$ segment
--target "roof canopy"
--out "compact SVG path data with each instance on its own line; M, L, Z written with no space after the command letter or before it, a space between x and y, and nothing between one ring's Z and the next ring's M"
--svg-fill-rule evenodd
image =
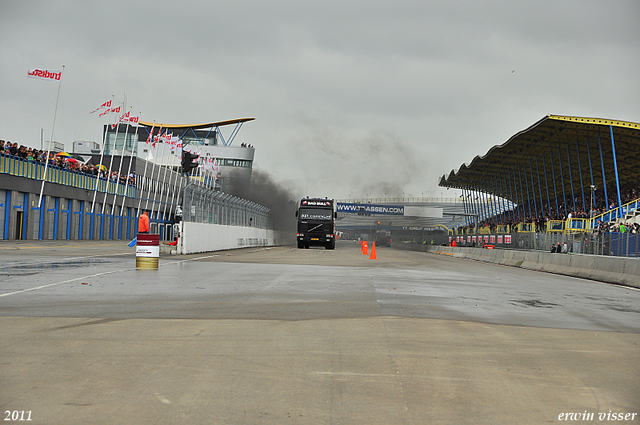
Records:
M573 189L577 196L585 187L590 188L592 175L594 184L602 188L603 180L603 168L607 186L615 185L614 147L620 185L638 182L640 174L640 124L622 121L605 119L548 115L525 130L516 134L503 144L492 147L484 156L477 156L468 164L463 164L458 170L442 176L439 182L439 186L481 191L503 197L515 202L511 195L524 180L524 186L530 186L533 199L540 199L543 188L556 184L559 191L563 187L569 194ZM516 187L509 191L507 186L512 183Z
M140 121L139 124L148 127L157 126L161 126L166 129L203 129L208 128L219 127L227 125L243 123L249 121L255 120L255 118L238 118L240 119L235 119L223 121L207 123L197 124L168 124L148 122L144 122Z
M243 123L254 120L256 118L238 118L238 119L198 124L170 124L153 122L153 123L140 121L139 124L146 128L146 132L151 132L152 127L160 127L166 131L176 130L184 130L184 131L180 138L184 138L190 130L197 140L201 140L200 139L194 130L203 129L210 129L209 132L215 132L225 147L231 145ZM219 127L230 125L235 124L235 127L230 136L226 140L224 137ZM204 142L200 141L200 145Z

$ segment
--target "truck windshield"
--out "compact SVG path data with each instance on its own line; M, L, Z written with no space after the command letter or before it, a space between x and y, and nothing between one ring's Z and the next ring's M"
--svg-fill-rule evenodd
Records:
M300 209L299 216L300 220L314 220L327 221L331 221L332 217L332 210L323 209L319 208L306 208Z

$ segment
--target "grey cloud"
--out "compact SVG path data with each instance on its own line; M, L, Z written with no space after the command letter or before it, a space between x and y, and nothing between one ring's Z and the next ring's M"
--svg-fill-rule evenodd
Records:
M571 1L512 2L424 1L377 2L367 1L193 1L162 4L146 1L75 2L69 1L2 2L0 6L0 50L4 56L0 74L0 137L39 146L40 128L50 131L56 87L25 78L27 68L66 66L56 127L56 138L69 146L74 139L99 140L101 121L87 113L113 94L120 101L126 91L128 101L147 120L188 123L252 116L257 120L245 125L237 138L257 146L255 166L304 194L341 197L378 193L438 194L437 177L480 155L549 113L640 121L637 97L640 87L636 72L640 64L640 10L636 0L615 2ZM301 159L310 153L328 164L328 173L312 169Z

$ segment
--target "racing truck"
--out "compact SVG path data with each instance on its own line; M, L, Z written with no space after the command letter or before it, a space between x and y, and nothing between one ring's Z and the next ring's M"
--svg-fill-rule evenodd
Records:
M299 249L307 249L312 245L318 245L325 246L326 249L335 249L335 220L337 217L334 200L325 198L307 198L302 199L296 212L297 222L297 244Z

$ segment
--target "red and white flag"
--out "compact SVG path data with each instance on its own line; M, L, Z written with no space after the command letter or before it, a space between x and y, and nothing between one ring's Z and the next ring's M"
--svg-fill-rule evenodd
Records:
M120 118L120 122L125 123L138 123L139 121L139 116L131 116L129 111L121 116Z
M152 146L154 149L156 146L157 141L160 139L162 131L162 125L161 125L158 132L156 136L153 137L153 141Z
M168 138L167 143L169 144L170 150L172 154L175 154L176 147L178 138L172 135L174 134L170 133Z
M114 108L109 108L104 111L100 114L99 113L99 117L101 117L111 112L116 113L120 113L121 109L121 108L120 104L118 107Z
M92 114L104 108L110 108L111 106L112 101L110 100L107 102L103 103L100 107L95 110L89 113Z
M127 112L121 116L120 117L118 123L125 123L129 122L130 116L130 111ZM118 124L111 124L113 130L117 125Z
M34 78L41 79L49 81L61 81L62 71L57 70L35 69L32 70L28 70L28 78Z
M155 123L154 123L146 141L147 146L153 138L153 134L155 125Z

